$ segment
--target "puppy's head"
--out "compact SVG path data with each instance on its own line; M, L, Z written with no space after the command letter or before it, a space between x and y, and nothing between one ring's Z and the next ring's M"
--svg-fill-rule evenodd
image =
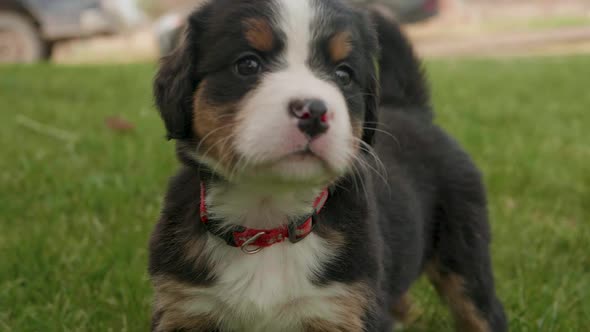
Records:
M172 55L164 59L155 83L156 100L170 137L179 140L192 157L223 176L232 179L260 177L291 182L325 182L346 173L361 150L362 141L370 144L372 132L366 129L376 124L378 74L377 67L378 48L376 35L365 15L337 1L325 0L214 0L206 3L190 17L184 42Z

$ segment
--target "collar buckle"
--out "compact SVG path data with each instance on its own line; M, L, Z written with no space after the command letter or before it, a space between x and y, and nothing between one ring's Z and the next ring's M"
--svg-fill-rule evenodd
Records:
M315 227L316 223L316 216L317 212L314 210L313 214L305 220L302 224L290 223L288 225L288 233L289 241L294 244L299 242L306 238L312 231ZM298 233L298 228L303 225L307 223L307 221L311 223L309 231L305 232L299 236Z

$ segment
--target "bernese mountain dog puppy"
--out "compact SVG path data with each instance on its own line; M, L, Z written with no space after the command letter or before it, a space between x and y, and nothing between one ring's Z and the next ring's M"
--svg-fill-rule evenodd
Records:
M395 23L376 12L364 11L338 0L208 0L189 17L185 40L163 63L155 80L155 99L170 138L175 140L182 168L170 182L162 215L151 238L149 270L155 291L152 331L288 332L391 331L395 322L403 322L409 288L425 272L453 313L458 331L507 331L506 320L501 303L496 296L489 250L490 231L487 219L486 196L479 171L460 146L433 122L428 88L412 48Z

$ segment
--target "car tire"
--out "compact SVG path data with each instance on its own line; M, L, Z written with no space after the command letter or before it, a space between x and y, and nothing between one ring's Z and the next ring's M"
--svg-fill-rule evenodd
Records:
M46 42L42 39L38 30L30 19L24 16L10 12L0 12L0 63L34 63L46 59L48 53L46 49Z
M45 41L44 44L44 51L43 58L44 60L48 60L52 58L55 48L56 42L52 41Z

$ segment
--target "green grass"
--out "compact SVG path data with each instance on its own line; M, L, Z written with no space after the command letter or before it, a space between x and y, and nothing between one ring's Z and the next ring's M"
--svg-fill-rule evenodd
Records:
M504 32L525 31L537 31L557 29L563 28L584 27L590 26L590 17L583 15L576 16L570 15L571 16L556 15L558 16L537 17L526 19L505 19L493 20L485 24L486 27L492 31Z
M172 144L165 141L163 128L152 106L150 87L154 67L139 65L102 67L0 67L0 331L146 331L149 325L151 290L146 274L147 238L159 212L159 205L168 178L176 168ZM590 141L590 93L590 59L581 57L508 60L434 61L428 66L433 83L439 123L464 143L486 174L494 234L493 248L498 290L508 312L512 331L585 331L590 317ZM428 285L422 280L414 292L424 313L409 331L451 331L451 325L447 314ZM137 126L131 134L114 133L105 127L104 118L110 115L123 115ZM68 135L60 138L29 127L23 117L66 131Z

